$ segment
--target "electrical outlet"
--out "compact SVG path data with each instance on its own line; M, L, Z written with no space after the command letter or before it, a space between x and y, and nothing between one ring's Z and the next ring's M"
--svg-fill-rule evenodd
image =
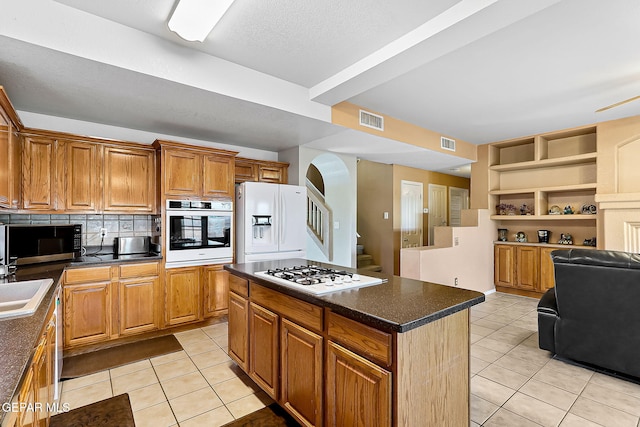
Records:
M107 229L105 228L100 228L100 236L103 238L107 236Z
M458 286L459 282L458 284L458 279L456 276L454 279L454 285L457 286Z

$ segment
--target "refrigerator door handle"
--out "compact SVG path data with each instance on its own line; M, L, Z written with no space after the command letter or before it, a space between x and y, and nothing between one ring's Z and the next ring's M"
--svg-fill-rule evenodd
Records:
M279 192L280 196L280 216L281 220L279 225L280 231L280 244L284 243L286 237L285 235L286 213L284 195L282 192Z

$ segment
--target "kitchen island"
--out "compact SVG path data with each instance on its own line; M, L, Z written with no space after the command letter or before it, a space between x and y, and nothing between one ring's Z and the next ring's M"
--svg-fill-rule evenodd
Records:
M299 259L225 265L230 274L229 315L229 354L256 383L303 425L333 425L456 426L469 425L469 308L485 300L482 293L388 275L366 272L386 280L381 284L317 295L306 292L301 288L277 283L255 274L270 269L303 265L308 263L342 269L336 266Z

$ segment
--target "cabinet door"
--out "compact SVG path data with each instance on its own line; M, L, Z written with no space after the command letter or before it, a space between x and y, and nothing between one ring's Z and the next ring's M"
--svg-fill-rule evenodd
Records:
M326 418L325 425L350 427L355 426L389 426L391 422L391 373L334 343L329 340L327 349L326 374Z
M24 144L23 153L23 200L25 209L42 210L54 210L56 207L56 199L57 195L56 188L56 141L48 138L43 138L27 137Z
M125 335L139 333L154 330L159 328L159 317L157 303L158 297L159 281L157 277L151 277L149 278L139 279L121 280L119 284L119 304L120 334Z
M225 313L228 309L228 303L229 297L228 293L229 287L229 273L223 269L222 265L208 266L203 268L203 274L204 318L211 317Z
M167 325L173 325L200 320L200 267L186 267L166 270L166 307L167 317L166 321Z
M249 311L250 335L249 342L249 376L274 400L278 400L278 381L279 375L278 371L279 361L278 343L279 339L278 330L279 319L278 315L252 302Z
M25 377L18 393L18 402L21 408L33 408L35 404L35 399L36 399L34 387L34 373L33 366L30 366L27 370ZM21 410L18 419L18 426L33 426L35 423L34 411L28 410Z
M515 255L514 246L501 244L494 246L494 280L496 286L502 286L515 287Z
M163 163L164 168L163 172L165 184L165 194L169 196L201 196L201 183L202 155L184 150L173 150L167 149L163 152L165 157Z
M229 157L213 155L204 155L203 160L203 191L202 193L204 197L217 197L234 198L234 163L233 158Z
M156 191L155 156L154 151L115 147L106 147L104 153L104 211L139 212L146 212L153 213L156 209Z
M249 308L247 299L233 292L229 292L229 299L228 328L228 355L246 372L248 372L248 344Z
M282 184L286 184L287 182L286 170L281 167L276 166L272 166L260 165L258 172L258 180L261 182L266 182Z
M102 193L100 180L99 153L100 148L97 144L66 141L60 141L59 149L65 154L60 158L62 162L57 165L60 171L65 171L60 174L64 184L64 210L71 211L98 212L101 206Z
M516 271L517 279L516 286L521 289L530 290L538 290L539 258L539 248L531 246L516 246Z
M539 284L538 291L545 292L549 289L555 287L554 266L550 254L557 248L540 248L540 271Z
M74 285L64 285L64 342L66 347L108 340L111 334L111 322L112 310L110 286L109 282Z
M40 426L44 427L48 425L48 411L46 410L49 397L49 378L48 357L46 335L42 338L35 351L34 360L32 365L34 373L34 390L35 400L39 407L34 412L34 425Z
M234 168L235 172L235 182L238 183L249 181L249 182L258 181L257 165L253 162L236 159Z
M0 207L15 209L19 208L20 179L21 175L20 154L20 148L19 139L10 121L5 119L0 113Z
M322 426L322 392L323 388L322 337L283 318L281 328L281 402L302 425Z

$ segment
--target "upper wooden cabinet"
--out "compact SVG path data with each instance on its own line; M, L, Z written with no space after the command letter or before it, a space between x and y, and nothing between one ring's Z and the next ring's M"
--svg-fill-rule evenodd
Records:
M236 157L235 166L235 182L239 183L247 181L260 182L266 182L284 184L288 184L288 163L271 161L254 160L252 159Z
M156 183L155 152L146 147L142 148L107 146L104 150L104 212L114 212L118 211L131 212L152 213L156 211Z
M234 178L235 156L237 152L193 146L170 141L156 140L153 146L161 150L162 193L166 196L184 199L197 198L234 198Z
M0 207L4 208L17 209L20 207L20 181L21 161L20 140L18 132L22 125L2 86L0 86Z
M155 151L154 147L127 143L105 142L93 138L36 130L25 131L22 152L23 209L32 210L78 213L156 213L156 172Z

